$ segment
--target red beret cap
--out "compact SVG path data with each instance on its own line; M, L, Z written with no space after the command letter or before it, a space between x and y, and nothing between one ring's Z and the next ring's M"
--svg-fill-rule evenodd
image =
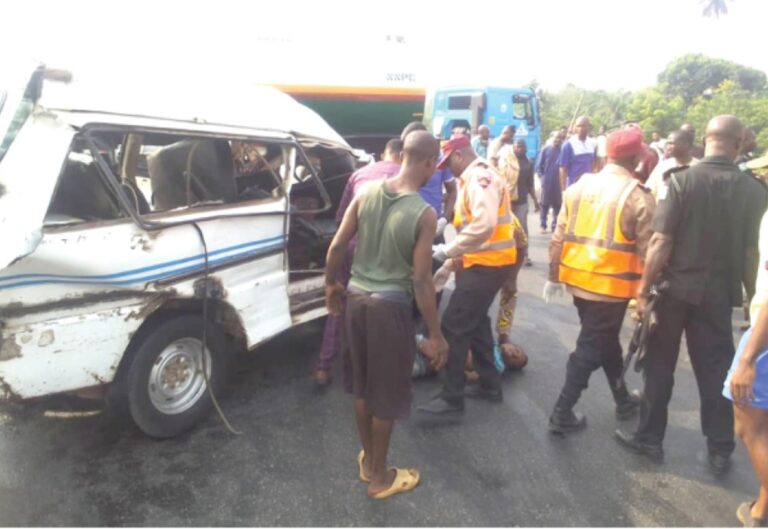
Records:
M608 158L619 159L631 157L641 152L643 143L643 134L641 129L637 127L629 127L613 132L606 137L606 149Z
M442 149L442 159L437 166L437 169L443 169L447 166L450 155L454 152L471 146L470 140L465 135L461 134L452 136L448 141L443 144Z

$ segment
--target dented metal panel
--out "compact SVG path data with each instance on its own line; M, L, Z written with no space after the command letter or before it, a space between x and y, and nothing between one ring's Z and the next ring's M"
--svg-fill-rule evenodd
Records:
M0 272L0 320L5 323L0 336L0 377L7 397L27 398L111 382L133 334L151 314L170 300L199 299L206 290L201 287L205 270L205 255L197 233L191 225L181 225L146 233L129 220L45 229L42 241L33 253ZM247 217L207 220L205 211L199 223L208 247L210 297L226 302L232 308L244 330L248 346L252 346L292 326L288 297L288 277L284 265L285 224L281 215L252 218ZM284 211L285 198L269 203L247 207Z
M141 307L137 304L109 310L55 319L32 324L5 327L2 331L2 345L0 349L0 377L8 395L23 399L108 383L113 379L123 353L128 345L131 335L140 327L141 321L127 318L130 312Z

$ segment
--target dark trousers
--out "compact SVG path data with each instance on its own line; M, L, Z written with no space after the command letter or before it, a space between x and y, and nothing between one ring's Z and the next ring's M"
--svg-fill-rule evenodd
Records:
M627 398L628 394L621 374L623 365L622 352L619 336L628 302L607 302L587 300L574 296L574 303L577 309L581 323L581 328L577 341L575 350L569 357L566 369L566 379L555 408L570 410L577 402L583 390L587 388L589 379L593 371L602 367L617 404Z
M482 386L489 389L500 388L500 376L494 365L493 350L494 344L490 319L488 313L493 300L512 270L511 265L499 267L473 266L462 271L456 279L456 288L442 318L442 331L449 345L445 382L442 392L442 397L451 402L462 401L465 384L465 365L469 349L473 352L474 367L479 375Z
M551 208L552 211L552 218L551 225L553 232L556 226L557 219L561 206L561 202L554 203L546 202L542 202L540 208L540 225L542 229L546 229L547 225L547 221L548 213Z
M527 196L526 201L522 203L518 204L512 204L512 208L513 214L517 217L521 224L526 235L528 235L528 208Z
M689 355L698 385L701 407L700 412L702 433L706 436L710 452L728 455L734 450L734 432L732 403L721 395L723 384L734 355L731 320L732 308L726 292L721 289L711 289L700 306L694 305L668 295L659 301L657 307L658 327L649 340L643 376L645 384L644 395L641 404L637 438L643 442L660 444L663 440L667 423L667 409L674 383L674 372L678 358L682 333L685 332Z

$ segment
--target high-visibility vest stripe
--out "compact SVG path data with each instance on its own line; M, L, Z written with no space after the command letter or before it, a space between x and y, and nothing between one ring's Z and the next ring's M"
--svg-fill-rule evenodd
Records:
M498 224L502 224L511 223L512 219L511 214L507 213L509 214L502 215L498 217L497 222ZM461 225L460 228L462 229L466 227L469 223L462 215Z
M643 266L635 241L626 239L621 230L620 220L627 199L637 185L637 181L633 179L622 185L602 179L597 175L584 175L578 194L567 198L568 220L564 236L559 273L560 281L589 292L621 298L631 298L636 296L643 270Z
M636 245L632 243L622 243L589 237L581 237L570 234L566 234L564 237L564 241L568 242L572 242L584 245L596 246L603 248L611 249L623 252L632 252L636 250Z
M497 223L490 238L476 251L462 256L463 266L467 268L477 265L496 267L514 264L517 259L517 253L512 222L511 204L507 190L504 187L498 211ZM472 216L469 207L469 200L466 184L461 189L458 201L460 206L456 208L454 224L459 232L472 222ZM487 165L484 161L478 159L474 165Z
M610 275L597 274L580 270L574 269L561 265L559 275L561 282L578 287L593 293L615 297L629 299L633 298L637 295L638 283L639 279L625 279ZM589 289L579 285L589 284Z
M516 247L515 240L503 240L499 241L490 243L486 243L481 246L482 251L507 249Z
M607 274L637 273L642 274L642 266L639 257L631 252L617 251L610 249L576 243L564 242L561 261L573 268Z

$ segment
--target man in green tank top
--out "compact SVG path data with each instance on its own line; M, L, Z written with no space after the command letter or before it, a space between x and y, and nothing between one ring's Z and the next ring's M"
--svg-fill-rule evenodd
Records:
M416 348L412 306L414 296L426 324L429 338L421 348L437 371L445 362L448 348L438 321L435 290L432 275L432 246L437 220L436 212L423 201L418 192L434 173L439 149L437 141L426 131L415 131L406 136L403 152L403 163L399 173L393 178L374 184L351 204L328 251L326 270L326 303L330 314L340 314L345 302L344 351L352 365L356 420L362 449L358 455L359 478L367 484L369 497L380 499L413 489L420 481L418 470L389 468L386 461L394 420L409 416L412 398L411 373ZM338 280L349 241L356 235L358 239L348 291Z

